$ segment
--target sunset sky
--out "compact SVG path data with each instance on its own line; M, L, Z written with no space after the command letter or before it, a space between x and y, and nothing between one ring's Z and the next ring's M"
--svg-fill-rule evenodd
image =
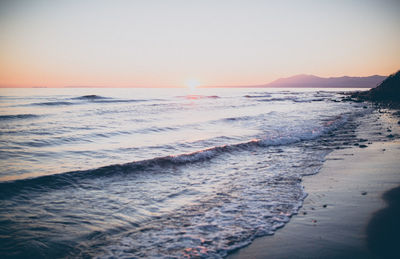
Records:
M387 75L400 69L400 1L393 0L325 1L276 1L192 0L94 1L75 0L64 1L40 0L0 0L0 87L40 86L55 87L73 86L142 87L182 87L189 82L195 82L201 85L246 85L267 83L277 78L300 74L312 74L323 77L348 75L352 76Z

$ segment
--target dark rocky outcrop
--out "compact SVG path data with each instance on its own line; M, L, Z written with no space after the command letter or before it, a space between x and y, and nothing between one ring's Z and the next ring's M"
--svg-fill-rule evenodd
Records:
M400 105L400 70L387 78L379 85L375 88L370 89L372 90L361 92L352 93L351 98L355 98L359 100L376 102L382 104L390 106L399 107Z

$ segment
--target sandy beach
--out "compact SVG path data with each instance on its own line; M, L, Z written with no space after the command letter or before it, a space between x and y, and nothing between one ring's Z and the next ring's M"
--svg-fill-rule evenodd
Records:
M349 149L337 150L328 155L321 171L316 175L303 178L303 185L308 196L298 214L292 217L289 223L277 231L274 235L258 238L250 245L231 254L228 258L232 259L243 258L399 258L399 252L396 248L396 235L400 226L396 220L399 216L399 207L400 189L396 187L400 186L400 143L397 139L392 141L369 143L367 148L354 147ZM392 122L394 130L399 129L395 118ZM357 133L360 138L367 133L362 131Z

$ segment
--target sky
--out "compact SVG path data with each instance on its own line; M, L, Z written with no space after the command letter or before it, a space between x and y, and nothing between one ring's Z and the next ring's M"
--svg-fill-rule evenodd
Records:
M146 0L140 1L104 0L0 0L0 87L55 87L78 86L109 87L180 87L199 85L205 86L250 85L264 84L281 77L286 77L298 74L311 74L324 77L345 76L389 75L400 69L400 0L297 1L217 0Z

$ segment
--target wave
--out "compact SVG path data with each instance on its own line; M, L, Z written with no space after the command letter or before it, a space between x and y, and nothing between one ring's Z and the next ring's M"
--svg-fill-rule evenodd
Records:
M217 122L221 121L226 122L245 121L254 120L262 120L266 117L269 116L276 115L279 113L275 111L269 111L271 112L255 115L250 115L252 116L246 115L242 116L230 117L221 118L221 119L214 121Z
M321 98L316 98L312 99L294 99L291 101L299 103L304 103L309 102L307 103L314 102L318 102L325 101L325 99Z
M72 105L75 103L64 101L55 101L53 102L47 102L33 103L33 105L46 106L59 106Z
M76 97L71 99L80 100L85 100L97 103L115 103L134 102L139 102L150 101L146 99L115 99L110 97L106 97L97 95L83 95L85 96Z
M252 118L254 118L254 116L239 116L237 117L231 117L223 118L222 121L228 121L226 122L235 121L248 120Z
M108 99L108 97L105 97L97 95L83 95L85 96L76 97L72 99L87 100L91 100L104 99Z
M289 96L288 97L284 97L280 98L280 97L273 98L257 99L257 101L268 102L272 102L287 101L292 101L296 99L297 99L297 97L293 97Z
M34 118L39 117L39 115L31 114L19 114L15 115L0 115L0 120L6 120L19 119L23 119Z
M112 99L110 100L93 100L93 102L98 103L125 103L140 102L144 102L149 100L139 99Z
M259 98L272 97L271 94L264 94L262 95L246 95L243 97L250 98Z
M82 95L84 96L75 97L71 99L80 100L96 100L109 99L109 97L105 97L97 95Z
M233 153L233 152L250 150L257 147L262 147L288 145L303 141L315 139L338 128L347 121L347 117L343 115L326 122L319 128L309 130L288 136L278 136L260 139L254 139L244 142L234 144L217 146L188 153L160 157L123 164L115 164L88 170L75 171L32 178L3 182L0 183L0 199L21 192L26 188L30 190L46 191L50 189L57 189L67 186L79 186L84 180L93 178L119 176L117 175L136 174L142 172L160 172L160 169L167 169L194 163L204 162L225 153Z
M149 100L139 99L115 99L104 97L99 98L95 97L87 97L89 98L83 97L76 97L78 98L73 98L73 100L80 100L87 101L91 103L123 103L144 102ZM47 102L33 103L28 105L48 106L59 106L74 105L83 104L80 102L60 101L55 101L51 102Z
M208 96L204 95L187 95L183 96L177 96L178 98L191 99L189 100L204 99L216 99L220 98L219 96L215 95Z
M96 102L132 102L145 101L147 100L133 99L115 99L110 97L106 97L97 95L83 95L85 96L76 97L71 99L78 100L86 100Z
M280 98L280 97L273 98L257 99L257 101L266 102L279 102L290 101L298 103L303 103L316 102L325 101L325 99L323 98L314 98L310 99L300 98L293 96L287 96L289 97L284 97ZM251 98L255 98L257 97L253 97Z

